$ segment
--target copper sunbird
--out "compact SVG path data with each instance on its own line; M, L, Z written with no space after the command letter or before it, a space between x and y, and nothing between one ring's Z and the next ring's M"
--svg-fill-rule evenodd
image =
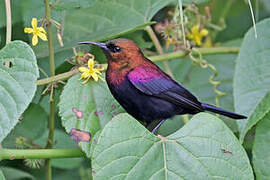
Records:
M106 81L111 92L114 97L126 111L136 119L145 122L149 124L154 121L159 120L158 124L152 131L154 134L158 128L165 122L165 120L175 115L190 114L196 114L200 112L209 111L235 119L242 119L246 118L245 116L224 110L209 104L201 103L194 95L164 72L155 64L144 56L139 47L131 40L119 38L111 40L105 43L99 42L87 41L79 42L79 44L90 44L98 46L102 49L105 54L108 61L108 67L106 73Z

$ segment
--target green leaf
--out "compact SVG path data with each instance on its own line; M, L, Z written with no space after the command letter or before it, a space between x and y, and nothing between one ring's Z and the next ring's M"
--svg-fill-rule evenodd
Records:
M7 180L13 180L28 179L35 179L32 175L27 172L25 172L21 170L9 167L1 167L2 170Z
M267 40L270 38L270 31L266 30L270 28L270 17L257 24L257 32L259 38L255 39L254 34L254 30L252 27L246 34L239 53L236 64L236 68L234 78L234 94L235 108L237 112L250 116L251 116L254 111L256 107L270 89L270 80L269 76L270 68L269 58L270 54L270 41ZM246 120L242 120L238 123L240 131L244 131L243 130L248 122L247 118Z
M4 47L0 52L0 110L1 114L0 119L0 143L14 127L18 121L20 116L28 106L32 99L36 90L36 81L39 75L35 55L29 45L23 42L19 41L13 41ZM4 65L6 61L10 62L12 66L9 68Z
M240 132L240 142L242 142L243 144L244 138L245 136L248 131L249 130L261 120L264 119L268 112L269 114L270 110L270 90L265 96L259 103L256 107L254 111L251 116L247 119L247 123L245 124L243 128Z
M0 180L6 180L3 173L1 169L0 170Z
M59 108L59 113L62 119L62 124L65 128L68 134L72 128L74 128L90 132L92 136L96 131L100 129L100 126L98 121L98 117L95 113L96 109L92 92L92 88L94 83L92 80L91 83L83 84L78 80L81 74L77 74L68 80L68 81L64 88L60 97ZM77 112L81 114L76 115Z
M111 93L106 83L106 82L99 81L98 83L93 84L93 88L92 91L96 108L96 115L98 116L101 128L102 128L116 115L120 113L125 112L123 108L120 105L114 98Z
M4 148L15 148L16 146L15 142L16 138L21 137L22 137L26 138L30 140L34 140L39 138L44 134L47 127L48 114L46 113L42 107L36 104L31 103L25 112L24 111L23 117L20 123L18 123L8 136L4 139L3 144Z
M64 18L64 37L63 35L64 48L70 48L76 45L78 41L91 40L106 40L143 28L151 23L150 21L155 14L159 10L171 2L173 0L132 0L128 1L124 0L97 0L91 7L87 8L82 8L72 11L67 12L67 14ZM47 44L42 42L39 46L33 47L38 57L43 56L47 56L48 52L46 48ZM58 42L55 41L55 48L57 51L61 48ZM57 38L55 32L55 40Z
M270 135L269 133L270 125L269 121L270 117L270 113L268 113L268 114L264 116L262 120L257 124L256 128L256 132L252 151L253 158L252 156L254 168L257 180L266 180L270 179L270 163L269 159L270 155Z
M184 127L168 137L164 137L158 138L152 134L139 123L130 116L126 114L121 114L117 116L105 126L100 135L96 146L93 151L92 158L93 175L94 179L181 179L197 180L200 179L241 179L245 180L254 179L252 169L244 149L230 130L223 122L216 117L206 113L201 113L194 116ZM232 153L225 153L222 149L224 148Z
M104 127L106 123L112 119L112 117L121 112L123 112L123 110L110 93L108 88L105 82L99 80L99 82L95 82L91 80L86 84L82 84L82 81L79 81L80 74L79 74L69 79L60 97L59 109L59 113L62 119L62 124L65 128L68 134L72 128L74 128L90 132L92 138L99 129ZM84 151L86 152L88 146L82 145ZM82 116L76 116L77 112L82 113Z
M97 0L79 0L81 1L73 0L52 0L51 4L53 4L53 10L66 10L78 8L84 8L89 7L93 4L92 3L96 1Z

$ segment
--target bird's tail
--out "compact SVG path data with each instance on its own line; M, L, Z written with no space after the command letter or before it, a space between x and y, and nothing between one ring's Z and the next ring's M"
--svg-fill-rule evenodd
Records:
M234 119L244 119L248 117L242 115L227 111L218 107L216 107L212 105L206 104L202 104L203 108L208 111L223 115Z

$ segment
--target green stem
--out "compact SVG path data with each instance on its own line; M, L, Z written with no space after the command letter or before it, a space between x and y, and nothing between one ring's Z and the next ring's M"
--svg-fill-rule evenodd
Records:
M57 158L69 158L84 157L84 154L81 150L77 149L0 149L0 160L9 159L9 160L18 159L38 159Z
M202 54L200 55L218 54L237 53L239 52L240 48L238 47L213 47L211 48L197 48L197 50L198 51L193 53L194 55L199 54L196 52L199 52ZM37 85L44 85L62 80L65 80L78 73L78 70L76 69L71 71L47 78L41 79L36 82ZM155 62L168 60L180 58L186 56L186 52L180 50L174 52L160 55L147 57L151 60ZM107 65L108 64L103 64L104 68L106 69Z
M6 44L10 43L11 41L12 28L11 11L11 7L10 0L5 0L6 10Z
M149 35L154 44L155 47L158 52L158 54L162 55L163 54L164 54L162 47L159 41L152 28L150 27L152 26L147 26L145 29ZM166 71L169 75L173 77L173 74L169 66L167 61L164 61L162 62L164 66Z
M46 180L52 180L52 172L51 163L51 159L46 159L45 163L46 175Z
M53 37L51 25L51 11L50 7L49 0L45 0L45 16L47 24L48 43L49 55L50 74L51 76L55 76L55 69L54 56ZM51 84L51 90L50 105L50 109L49 124L48 122L49 128L49 133L46 146L47 149L51 149L53 146L54 138L54 134L55 114L55 106L54 97L53 84ZM45 166L46 168L46 180L51 180L52 178L51 160L49 158L46 162Z

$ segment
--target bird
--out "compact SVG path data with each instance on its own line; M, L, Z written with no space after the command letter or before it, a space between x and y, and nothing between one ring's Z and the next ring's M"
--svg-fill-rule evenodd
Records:
M155 121L160 121L153 129L152 131L153 135L158 129L167 119L176 115L191 114L196 114L201 112L208 111L235 119L242 119L246 118L245 116L232 112L223 109L206 103L202 103L188 90L180 83L176 81L145 56L144 55L141 50L135 42L131 40L122 38L118 38L105 42L83 41L77 44L89 44L97 46L103 50L108 62L108 67L106 71L106 81L110 91L113 96L126 111L137 120L145 122L146 124L150 124Z

